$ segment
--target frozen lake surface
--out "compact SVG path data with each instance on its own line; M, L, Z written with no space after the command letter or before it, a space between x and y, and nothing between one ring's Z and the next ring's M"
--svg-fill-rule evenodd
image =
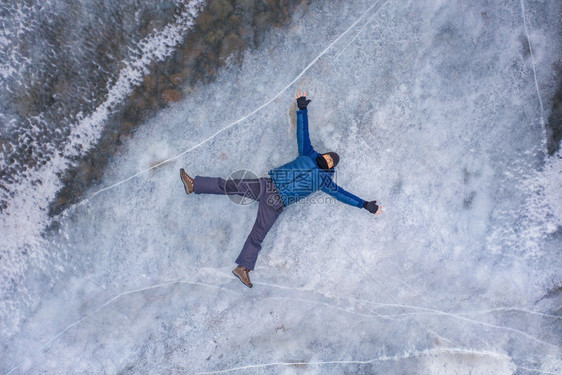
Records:
M7 244L2 272L0 372L5 373L92 373L403 374L560 374L562 370L562 155L546 156L545 124L556 87L554 66L562 59L560 1L379 1L318 1L297 11L284 31L268 35L260 48L247 51L242 65L226 67L213 83L198 86L187 98L149 120L126 144L107 170L101 186L93 187L85 199L56 218L59 230ZM237 206L224 196L186 196L177 171L183 166L191 175L225 176L244 168L260 176L297 156L293 96L302 89L312 100L308 110L312 143L318 152L335 151L341 155L336 182L365 200L377 200L385 207L382 217L326 199L322 192L285 209L268 235L252 278L254 289L246 289L230 272L254 220L258 205ZM34 234L43 231L46 221L29 218ZM18 246L24 246L29 256L21 256Z

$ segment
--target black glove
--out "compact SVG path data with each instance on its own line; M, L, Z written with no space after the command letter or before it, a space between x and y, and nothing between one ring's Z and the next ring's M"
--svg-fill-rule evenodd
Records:
M309 98L307 101L306 96L302 96L297 99L297 103L299 110L306 109L308 104L309 104L311 100Z
M376 214L379 208L378 204L377 206L377 201L375 200L376 201L365 202L363 206L363 207L373 214Z

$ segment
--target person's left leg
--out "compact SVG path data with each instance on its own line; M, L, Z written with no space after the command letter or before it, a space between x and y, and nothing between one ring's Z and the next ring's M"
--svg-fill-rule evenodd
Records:
M262 187L262 192L258 199L259 203L257 215L255 222L251 231L246 240L241 252L236 261L237 264L250 270L254 269L258 254L262 247L262 242L284 208L280 200L273 199L277 192L270 189L268 179L264 178L260 180Z

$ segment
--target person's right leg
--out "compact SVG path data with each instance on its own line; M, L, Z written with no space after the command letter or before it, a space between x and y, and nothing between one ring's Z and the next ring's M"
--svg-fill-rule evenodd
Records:
M245 179L225 180L221 178L197 176L194 179L194 192L197 194L207 194L230 195L241 195L255 200L259 197L261 188L259 179Z
M245 285L251 288L253 285L250 280L249 276L249 272L254 269L258 254L262 247L261 245L265 237L283 210L283 204L276 190L272 188L271 181L265 178L261 178L262 188L262 192L258 199L259 203L257 216L253 228L248 236L241 252L235 262L239 265L232 271Z
M192 193L194 190L194 180L187 174L183 168L181 168L180 171L180 178L184 186L185 191L188 195Z

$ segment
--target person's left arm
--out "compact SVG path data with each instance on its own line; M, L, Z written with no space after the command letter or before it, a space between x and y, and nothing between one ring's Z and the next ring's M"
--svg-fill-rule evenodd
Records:
M297 133L298 151L299 155L311 155L314 151L313 147L311 144L309 133L307 106L311 100L306 98L306 93L300 92L296 95L297 101L297 105L299 109L297 112Z
M325 178L322 185L321 190L326 193L340 201L349 205L359 208L365 208L370 212L379 216L382 212L382 206L378 206L377 201L366 201L358 197L339 186L330 178Z

